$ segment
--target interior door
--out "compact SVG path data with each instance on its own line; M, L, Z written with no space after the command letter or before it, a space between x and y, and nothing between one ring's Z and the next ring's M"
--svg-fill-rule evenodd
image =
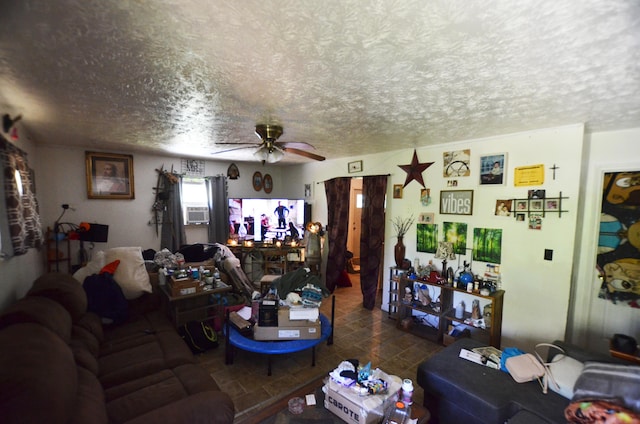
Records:
M361 228L362 206L362 179L352 179L350 198L349 221L350 223L347 244L347 248L354 254L353 261L354 263L359 264L360 252L360 238Z

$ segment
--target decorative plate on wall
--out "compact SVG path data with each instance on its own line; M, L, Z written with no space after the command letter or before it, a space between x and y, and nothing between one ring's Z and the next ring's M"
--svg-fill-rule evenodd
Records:
M263 186L263 182L262 175L259 171L256 171L253 175L252 182L254 190L259 191L261 190Z
M273 184L272 177L271 178L270 174L265 174L263 180L263 185L265 193L271 193L273 188Z

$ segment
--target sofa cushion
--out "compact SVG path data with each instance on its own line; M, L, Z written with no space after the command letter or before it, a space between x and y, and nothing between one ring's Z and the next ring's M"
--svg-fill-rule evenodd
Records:
M72 419L69 422L69 424L84 424L88 423L97 424L104 424L108 423L104 392L96 376L82 367L77 367L78 377L78 390Z
M65 341L69 342L71 334L71 317L65 308L61 305L53 300L43 297L34 296L21 299L5 310L0 316L0 329L14 324L31 322L39 324L44 326L55 333Z
M97 376L99 373L99 369L97 360L95 356L89 350L83 342L74 339L70 341L69 345L71 349L74 356L75 361L78 366L84 368L93 374Z
M76 406L78 383L76 365L70 348L61 338L41 325L32 323L11 325L0 331L0 373L0 401L1 421L9 423L68 423Z
M69 313L73 321L80 319L87 312L87 300L86 295L80 284L69 274L57 273L48 273L36 279L31 289L28 291L27 296L39 296L48 298L61 304Z
M104 341L104 334L101 319L98 315L90 312L88 312L79 319L75 324L76 325L88 331L101 343Z
M127 422L127 424L142 424L162 422L182 423L223 424L233 423L234 417L234 406L228 394L220 391L208 391L195 394L185 398L172 402L138 417Z
M78 325L72 325L72 334L71 339L78 342L82 343L94 357L98 357L100 350L100 344L97 338L90 332L83 327Z
M111 422L124 422L193 395L204 392L220 393L213 379L201 368L193 364L189 364L171 369L166 369L139 379L131 380L119 386L106 389L107 403L107 409ZM210 415L207 420L197 421L190 421L185 417L181 417L181 422L213 422ZM218 403L217 408L223 410L229 407L229 401ZM227 395L218 395L222 401ZM231 403L231 410L233 413L233 407Z

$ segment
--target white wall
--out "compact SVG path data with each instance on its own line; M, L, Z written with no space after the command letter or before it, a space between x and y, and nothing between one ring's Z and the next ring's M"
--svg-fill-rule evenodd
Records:
M155 188L159 169L172 170L181 173L180 158L133 153L134 169L135 199L129 200L87 199L85 164L85 149L77 149L41 147L38 151L39 155L46 159L37 173L38 185L38 197L41 205L42 221L44 226L52 226L61 211L61 204L66 203L72 205L75 211L68 210L62 221L77 223L84 221L109 225L109 242L96 244L96 249L100 250L118 246L140 246L144 249L160 250L160 238L156 233L156 227L150 223L153 217L152 208L155 198ZM272 174L274 182L273 196L287 196L281 184L281 168L266 166L256 163L237 163L241 176L236 180L228 180L229 197L269 197L263 192L255 192L251 183L251 177L255 171ZM230 163L205 161L205 175L226 174ZM200 237L199 231L194 231L193 238Z
M585 166L581 185L583 204L580 208L582 212L577 234L577 246L574 261L575 270L574 277L573 309L570 321L570 337L576 343L603 352L608 352L609 339L615 333L623 333L640 340L640 310L615 304L597 297L601 283L596 274L596 257L601 206L603 174L609 172L630 170L635 171L640 170L640 128L630 130L596 133L587 138L587 147L585 151Z
M576 342L584 344L594 337L600 341L614 328L626 331L625 323L638 323L638 311L615 308L594 298L597 286L593 279L601 177L602 170L639 169L640 129L592 134L583 144L582 125L577 125L460 142L456 147L472 149L472 177L459 178L459 189L473 189L475 196L473 217L449 216L445 219L469 223L469 241L474 227L503 228L503 262L505 306L503 347L514 345L525 347L533 343L564 337L571 279L575 285L572 334L576 334ZM37 193L44 226L51 226L61 210L61 203L73 204L77 211L68 213L69 220L106 223L110 225L110 242L96 248L133 245L157 249L159 241L154 228L149 225L157 167L180 169L180 159L134 153L134 164L136 199L132 201L90 200L86 198L84 150L35 146L23 140L17 144L29 153L29 163L36 172ZM394 216L431 212L436 212L436 223L440 224L446 220L437 214L439 191L446 188L446 179L442 177L442 152L455 147L431 146L417 148L420 162L435 161L423 174L427 187L432 188L433 205L423 208L418 201L420 186L414 181L404 189L404 199L392 199L392 184L404 184L406 173L396 166L410 163L413 150L403 150L287 167L271 167L255 163L238 163L241 178L229 181L229 196L269 197L253 190L251 180L252 172L270 173L275 181L272 197L304 197L304 184L312 184L312 207L314 220L326 223L326 202L323 185L317 183L336 176L391 174L389 181L384 276L392 264L392 250L395 240L390 222ZM547 170L544 188L549 196L561 191L570 198L567 202L568 213L561 218L549 217L544 220L542 231L527 230L523 223L492 215L496 198L526 197L526 188L513 188L513 167L543 162L547 168L555 164L559 167L555 181ZM33 280L43 272L43 253L33 249L28 254L1 262L0 309L24 295ZM477 186L477 161L481 154L508 152L507 186L502 187ZM430 255L415 252L415 228L405 241L409 260L418 257L425 263ZM206 161L207 175L226 174L229 163ZM347 162L363 159L363 173L347 173ZM551 263L541 259L545 248L554 249L554 259ZM603 317L621 316L617 325L610 323L604 328Z
M392 184L404 184L407 174L397 166L411 163L413 150L404 150L304 165L292 171L289 189L299 189L306 183L314 183L313 219L326 223L326 202L323 185L315 183L337 176L391 174L388 182L384 279L393 263L393 247L395 239L391 222L395 216L416 216L422 212L434 212L441 240L443 222L468 222L467 247L471 247L474 228L503 228L502 262L503 288L506 292L503 321L503 347L516 345L531 349L535 343L564 337L569 301L575 228L578 214L579 180L583 139L582 124L460 142L453 145L416 148L420 163L435 162L423 174L426 187L431 189L433 203L426 208L419 203L421 185L414 181L405 187L402 199L392 199ZM560 192L570 198L563 201L563 208L569 211L560 218L556 215L548 215L543 222L542 230L529 230L526 223L518 222L512 217L496 217L494 213L497 199L526 198L528 189L545 189L548 197L557 196ZM503 186L480 186L478 168L480 155L508 152L507 165L507 184ZM473 216L439 215L439 192L446 189L474 189ZM448 178L443 177L443 152L471 148L471 176L458 178L458 187L446 187ZM513 183L513 167L544 164L546 169L544 186L514 188ZM403 241L407 246L407 259L420 258L421 263L427 263L433 255L416 252L415 224ZM353 160L363 160L363 173L347 174L347 163ZM543 260L544 249L552 249L554 253L552 262ZM483 273L485 264L473 263L474 272ZM558 167L554 181L550 168L554 164ZM383 309L387 309L386 299L383 299Z

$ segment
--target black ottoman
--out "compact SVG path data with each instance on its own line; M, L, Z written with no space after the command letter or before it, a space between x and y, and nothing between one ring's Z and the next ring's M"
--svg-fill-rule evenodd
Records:
M466 338L457 341L418 366L417 382L424 390L424 405L432 414L431 423L450 424L502 424L511 420L515 423L565 423L564 410L570 401L551 391L545 395L537 381L522 383L515 382L509 374L458 357L461 350L487 345L472 339Z

